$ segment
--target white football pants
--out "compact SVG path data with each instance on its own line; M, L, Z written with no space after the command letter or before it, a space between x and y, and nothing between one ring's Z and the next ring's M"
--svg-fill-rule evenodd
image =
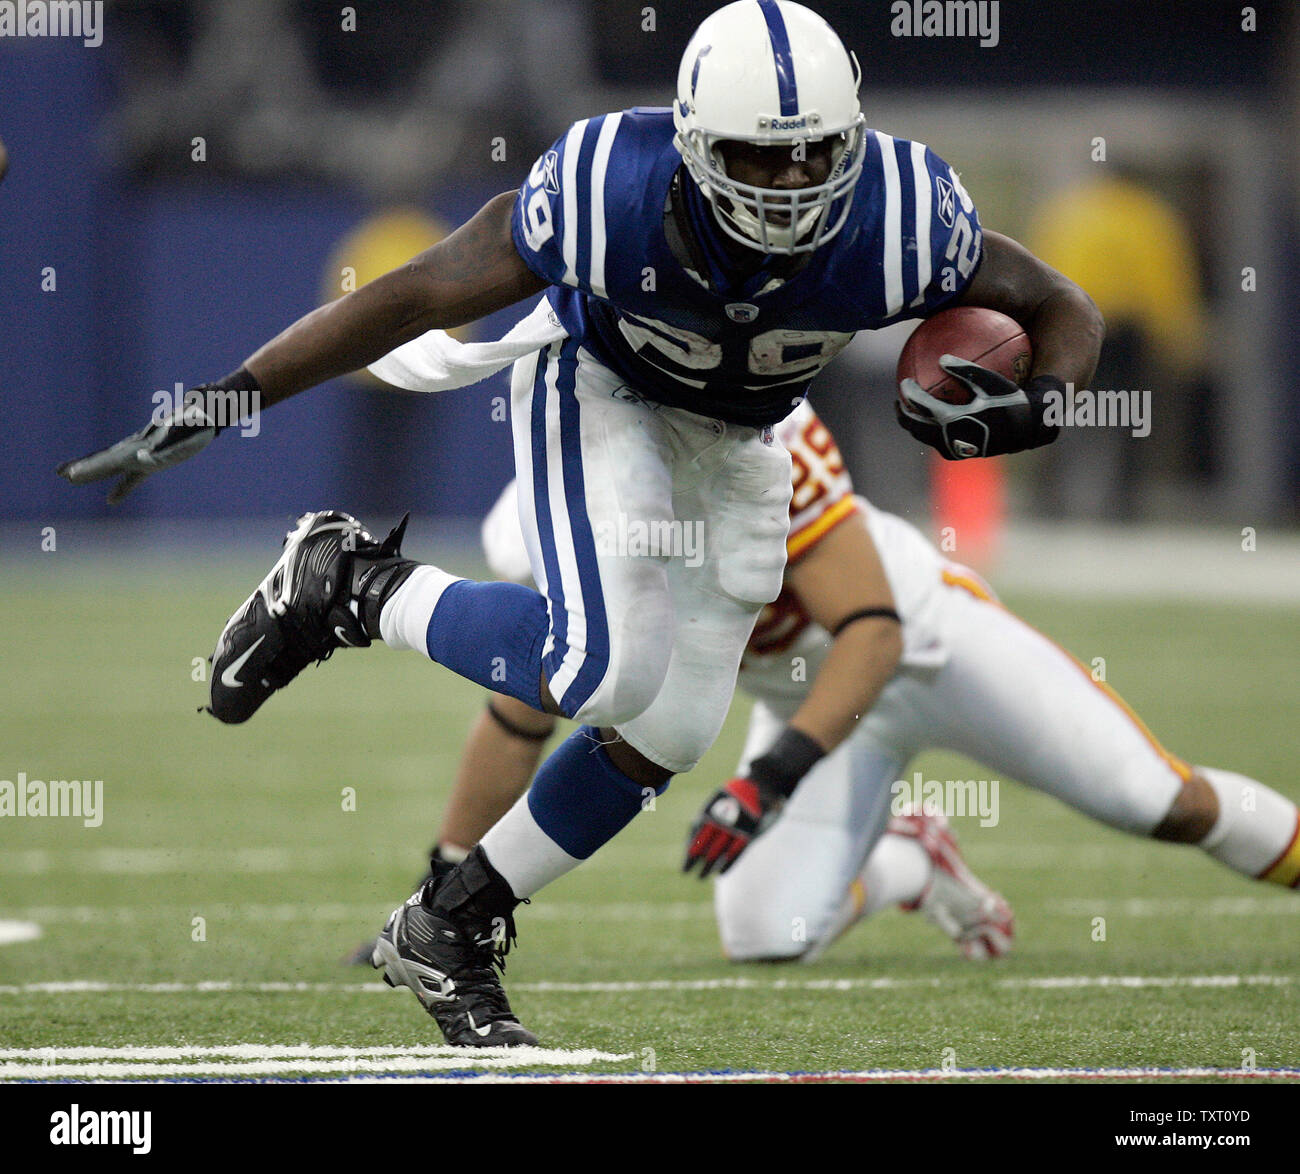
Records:
M512 403L519 515L534 582L547 599L551 626L542 661L552 694L566 715L593 726L613 726L634 749L674 774L691 769L717 737L732 699L739 662L759 609L781 591L791 487L790 458L770 430L739 426L643 400L570 337L517 361L512 375Z

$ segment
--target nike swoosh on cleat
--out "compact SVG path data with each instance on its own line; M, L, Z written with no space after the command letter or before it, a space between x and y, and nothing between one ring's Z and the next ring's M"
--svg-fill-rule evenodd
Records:
M479 1037L486 1037L491 1031L491 1024L480 1027L476 1026L472 1017L472 1013L466 1012L466 1016L470 1027Z
M341 626L335 626L334 633L337 639L344 645L348 647L361 647L349 640L346 634Z
M265 638L265 633L234 662L228 666L221 674L221 683L228 688L242 688L243 682L239 681L237 675L244 664Z

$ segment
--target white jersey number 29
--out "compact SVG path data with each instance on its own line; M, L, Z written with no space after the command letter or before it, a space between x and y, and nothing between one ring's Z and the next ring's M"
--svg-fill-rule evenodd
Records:
M790 381L809 378L843 348L854 337L850 332L773 330L758 335L749 341L747 367L751 374L759 376L789 376ZM653 364L653 357L645 352L650 349L659 351L676 365L695 371L709 371L717 368L722 362L722 346L695 333L656 320L625 314L619 320L620 330L633 349Z
M554 234L554 227L550 196L545 186L548 176L553 175L554 162L549 162L549 154L537 160L530 172L526 186L533 189L525 202L523 214L524 235L528 245L534 251L538 251Z
M955 259L958 273L964 279L970 276L979 253L982 232L973 231L966 212L962 212L958 216L944 257L951 262Z

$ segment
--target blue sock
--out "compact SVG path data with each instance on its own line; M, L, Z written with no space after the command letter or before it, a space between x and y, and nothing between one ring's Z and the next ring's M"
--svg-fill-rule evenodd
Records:
M541 710L540 684L542 651L549 628L546 599L536 591L515 583L460 580L446 587L429 621L426 640L428 656L438 663L492 691L506 694Z
M600 743L597 729L586 725L573 733L541 766L528 793L528 807L538 826L565 852L578 859L585 859L627 825L642 808L647 798L664 793L667 782L656 788L641 785L617 769Z

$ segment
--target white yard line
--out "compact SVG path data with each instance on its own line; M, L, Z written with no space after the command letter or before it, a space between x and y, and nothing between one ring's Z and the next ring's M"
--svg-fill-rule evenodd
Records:
M583 1050L525 1048L504 1050L440 1049L438 1055L372 1057L368 1048L348 1057L226 1060L216 1058L174 1063L121 1060L74 1062L47 1059L38 1048L28 1060L0 1062L0 1080L167 1080L204 1078L229 1079L316 1076L352 1083L629 1083L666 1084L705 1083L944 1082L975 1080L1075 1080L1079 1081L1211 1079L1238 1080L1280 1079L1300 1080L1299 1068L1232 1069L1206 1068L1020 1068L888 1070L882 1069L817 1072L733 1071L589 1073L581 1072L505 1072L500 1070L542 1065L571 1066L636 1061L632 1054L612 1054Z
M24 907L21 911L0 910L7 915L22 916L41 923L145 923L168 917L182 917L187 920L193 915L201 914L211 921L223 919L270 922L326 922L377 919L376 930L397 902L390 903L261 904L257 903L241 904L197 902L182 904L94 906L88 905L49 905Z
M956 984L981 978L973 969L969 975L938 978L912 977L886 977L783 979L757 979L740 976L714 979L563 982L559 981L511 982L511 992L548 994L557 993L585 994L720 991L820 991L843 992L951 987ZM120 983L83 980L5 985L0 985L0 996L127 993L150 994L202 994L225 993L256 994L303 993L307 994L378 993L391 989L382 983L315 983L215 981L194 982ZM1244 974L1152 976L1134 975L1089 975L1007 978L996 980L993 985L1006 990L1104 988L1132 989L1155 988L1226 988L1291 986L1295 979L1292 975Z
M337 861L303 852L294 853L280 846L238 848L230 852L188 848L105 847L89 849L29 849L5 853L0 863L0 873L31 875L54 873L99 873L121 875L158 875L204 873L279 873L291 871L316 872L337 866Z
M355 1074L416 1073L547 1066L575 1067L600 1063L623 1063L635 1058L632 1054L607 1053L590 1049L551 1049L535 1047L512 1049L461 1049L457 1048L367 1047L230 1045L203 1047L37 1048L0 1050L0 1080L67 1079L179 1078L196 1076L251 1077L298 1074L350 1075Z
M1091 900L1086 898L1059 899L1046 902L1042 908L1049 912L1075 916L1118 915L1134 917L1158 917L1181 916L1195 917L1216 916L1232 917L1247 916L1300 916L1300 898L1290 893L1279 893L1259 896L1204 898L1175 897L1106 899Z
M210 920L269 922L338 922L374 920L377 928L398 900L391 902L292 904L236 903L144 904L99 906L87 905L48 905L0 908L0 915L37 923L96 923L133 924L155 921L169 916L187 919L199 913ZM1022 906L1050 916L1074 917L1110 916L1149 917L1291 917L1300 915L1300 897L1280 892L1255 896L1207 898L1170 897L1098 898L1054 898ZM639 902L600 903L556 902L531 906L521 917L530 921L565 921L684 922L713 919L713 905L706 900L661 903Z
M95 1046L0 1048L0 1061L21 1060L34 1062L111 1061L180 1061L217 1060L222 1061L315 1060L319 1061L388 1059L501 1059L504 1053L499 1048L463 1048L446 1045L430 1046L397 1045L356 1047L306 1044L290 1045L230 1044L222 1045ZM616 1062L633 1058L631 1054L608 1053L592 1049L559 1049L536 1047L521 1047L510 1050L510 1055L520 1061L515 1066L530 1064L588 1064L605 1061Z
M0 920L0 945L12 944L32 941L38 939L42 936L42 930L40 925L33 921L17 920Z
M351 1082L456 1083L654 1083L931 1082L985 1079L1001 1080L1250 1079L1271 1078L1300 1079L1300 1068L1232 1069L1204 1068L1017 1068L892 1070L884 1069L820 1072L732 1071L591 1073L575 1072L527 1072L508 1074L500 1070L543 1067L578 1068L599 1064L636 1063L637 1055L596 1050L531 1047L512 1049L467 1049L444 1046L379 1045L371 1046L230 1044L224 1045L92 1046L0 1048L0 1080L139 1080L288 1078L312 1076Z
M388 1079L368 1074L346 1079L350 1083L376 1083L487 1084L508 1083L531 1084L605 1083L670 1084L707 1083L822 1083L831 1082L878 1083L927 1082L978 1080L1163 1080L1216 1078L1241 1080L1276 1079L1300 1080L1299 1068L1267 1069L1157 1068L1110 1069L1102 1068L1016 1068L1008 1069L851 1070L822 1072L741 1071L604 1074L594 1073L460 1073L444 1076L422 1076Z
M1294 981L1291 975L1211 975L1207 976L1088 976L1027 978L1015 980L1002 980L997 986L1036 989L1106 988L1110 987L1131 989L1184 987L1207 988L1225 988L1249 986L1288 986Z
M395 895L390 902L303 904L243 904L196 902L189 904L96 906L84 905L43 905L11 910L0 908L0 913L39 922L99 922L130 923L154 921L161 917L203 914L209 921L221 919L279 922L327 922L374 919L376 931L401 898ZM577 902L555 902L528 910L528 919L539 921L591 920L656 921L680 921L713 918L713 907L709 901L656 904L631 902L596 904Z

